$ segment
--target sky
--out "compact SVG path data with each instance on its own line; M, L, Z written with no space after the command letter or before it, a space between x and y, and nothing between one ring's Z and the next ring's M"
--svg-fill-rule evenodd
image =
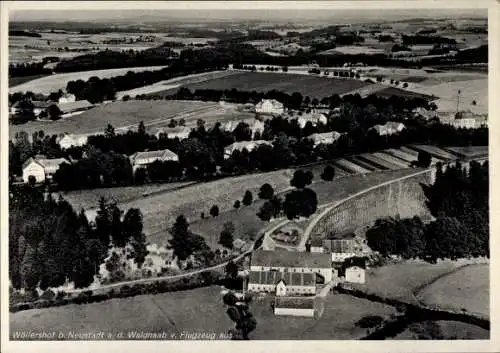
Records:
M285 10L281 9L269 10L233 10L223 9L201 10L79 10L18 10L10 12L10 21L86 21L133 22L176 21L180 20L206 22L217 20L258 20L284 22L289 21L307 22L312 21L325 21L329 20L337 23L346 22L356 22L370 20L393 20L397 19L443 17L449 18L460 17L473 17L480 16L486 18L487 14L486 10L427 9L397 10L380 9L376 10L347 10L333 9L311 10L304 9L296 10Z

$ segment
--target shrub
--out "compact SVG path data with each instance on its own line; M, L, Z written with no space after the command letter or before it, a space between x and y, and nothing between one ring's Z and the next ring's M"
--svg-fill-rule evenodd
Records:
M210 215L211 213L212 217L217 217L219 214L219 209L217 205L214 205L210 210Z
M241 205L240 201L238 200L237 199L234 203L233 207L236 209L239 209Z
M253 201L253 197L252 193L248 190L247 190L244 195L243 200L243 204L247 206L251 205Z

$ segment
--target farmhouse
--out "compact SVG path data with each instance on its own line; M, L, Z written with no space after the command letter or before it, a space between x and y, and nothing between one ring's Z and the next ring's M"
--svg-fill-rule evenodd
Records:
M276 100L272 99L263 99L258 103L256 104L255 109L256 112L262 114L274 114L279 115L284 113L284 105L280 102Z
M78 101L74 101L72 102L70 101L56 104L61 111L62 115L60 116L65 117L71 116L85 111L95 106L88 101L86 100L80 100Z
M324 278L325 283L332 281L332 272L330 256L326 254L306 252L274 251L257 250L252 255L250 271L275 271L283 273L287 272L292 273L311 273L316 274Z
M164 150L150 151L142 152L138 152L134 154L129 157L133 168L134 174L137 169L146 167L156 161L162 161L160 162L171 161L178 161L178 155L167 149L166 149Z
M390 135L401 132L405 127L405 125L401 123L395 122L387 122L386 124L382 125L378 124L372 127L371 129L375 130L380 136L386 135Z
M307 123L307 122L311 122L313 126L315 126L319 123L326 124L327 122L327 118L324 114L318 113L313 113L309 114L306 114L301 116L297 119L298 123L301 128L304 128Z
M314 303L314 299L310 297L276 297L274 304L274 314L277 315L302 316L303 317L314 317L315 313Z
M355 283L359 283L364 284L365 282L366 262L364 258L356 257L352 257L354 258L350 258L344 262L343 267L341 274L344 278L346 282Z
M54 103L50 102L42 101L37 101L33 100L31 102L33 105L33 112L35 116L36 117L37 117L51 105ZM13 115L18 114L20 111L20 104L22 104L18 101L12 105L10 109L10 113Z
M337 140L342 134L335 131L331 132L325 133L316 133L308 136L307 138L313 141L315 147L320 144L331 144Z
M41 156L37 156L34 158L30 158L24 163L22 168L23 172L22 178L24 183L28 183L31 176L35 177L35 182L40 183L46 180L50 180L59 168L61 164L66 163L70 163L69 161L63 158L53 159L48 159Z
M239 120L233 120L226 122L228 123L223 124L221 128L225 131L227 131L232 132L238 125L238 124L242 122L248 124L252 132L252 137L254 137L257 132L261 135L264 130L264 122L254 118L250 119Z
M273 293L278 296L282 296L299 294L314 295L316 290L316 277L314 273L279 272L277 271L250 271L249 277L248 290L250 292L262 292Z
M242 151L245 149L249 152L257 147L261 145L272 145L271 142L264 140L258 140L254 141L246 141L236 142L230 145L225 147L224 152L224 159L227 159L231 157L234 151L239 150L237 151Z

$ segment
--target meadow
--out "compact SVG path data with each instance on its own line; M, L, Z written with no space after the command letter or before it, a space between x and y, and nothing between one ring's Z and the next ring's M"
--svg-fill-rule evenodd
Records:
M336 94L342 94L370 84L357 80L345 80L307 75L294 75L283 73L242 72L230 76L198 83L182 85L192 91L199 89L211 89L218 90L235 89L243 91L248 91L267 92L272 90L276 90L291 94L295 92L299 92L304 96L308 96L319 99ZM158 95L170 95L175 93L176 89L172 89L161 92L157 92Z
M60 89L65 90L68 82L81 79L85 81L94 76L101 78L110 78L116 76L124 75L129 71L136 72L160 70L166 66L149 66L147 67L135 67L114 69L98 70L76 72L55 74L48 76L36 79L14 86L9 86L9 93L22 92L30 91L34 93L38 93L47 95L52 92L56 92Z
M489 300L489 265L477 265L475 266L467 266L441 278L426 287L417 294L418 299L427 305L444 309L448 309L456 311L464 311L485 317L490 317Z
M10 332L11 340L15 331L49 332L53 331L67 333L71 331L112 333L115 340L117 332L123 332L126 340L129 332L151 332L173 334L179 339L182 332L203 332L216 334L217 339L235 326L226 313L226 307L222 304L221 287L212 286L190 290L152 295L143 295L127 298L112 299L104 302L81 305L70 305L45 309L34 309L10 314ZM257 322L257 328L250 335L251 340L320 339L355 339L365 336L366 330L355 327L357 321L366 315L378 315L384 318L396 312L393 307L344 295L330 295L325 300L325 310L322 317L318 319L284 316L275 316L270 306L271 298L255 298L249 307Z
M448 292L459 298L466 295L462 293L472 293L471 289L468 289L466 284L462 285L463 289L457 292L457 283L463 283L472 277L470 270L463 272L460 270L454 273L458 269L464 264L474 262L474 260L461 260L457 261L443 260L435 264L431 264L418 260L409 260L368 269L366 273L366 284L352 284L351 286L362 291L380 296L384 298L389 298L399 300L413 304L420 304L420 300L424 294L428 295L424 298L424 304L430 304L437 301L441 297L441 301L445 301L450 299L440 294L444 288L448 288ZM472 303L469 303L470 307L478 308L484 304L486 297L486 304L488 301L488 292L485 293L484 282L484 277L476 282L471 287L475 285L477 290L483 291L482 293L474 292L474 297L479 299L472 299ZM452 283L450 280L441 281L453 273L451 279L456 281ZM458 305L467 305L464 298L461 303L457 298ZM447 303L452 306L457 310L461 310L452 303ZM489 267L486 264L483 269L473 271L483 271ZM436 286L432 286L433 281L437 279ZM414 295L417 290L418 298Z
M25 131L31 134L36 131L42 130L47 134L74 133L82 134L102 131L106 128L107 124L111 124L115 129L122 127L130 127L135 129L141 120L147 126L160 123L165 121L169 122L171 118L180 118L183 114L187 114L206 110L210 108L218 107L217 103L192 101L133 101L118 101L104 104L93 108L81 114L65 118L54 122L50 121L33 121L19 125L11 125L9 130L11 139L18 131ZM191 119L197 119L197 117L190 116Z

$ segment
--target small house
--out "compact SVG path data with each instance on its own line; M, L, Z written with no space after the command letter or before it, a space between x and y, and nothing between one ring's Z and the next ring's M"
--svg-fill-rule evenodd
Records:
M353 283L358 283L363 284L365 283L366 261L364 258L357 257L353 257L346 260L343 266L343 270L346 282Z
M241 152L245 149L249 152L261 145L272 145L272 143L268 141L264 140L256 140L254 141L246 141L236 142L232 144L225 147L224 152L224 159L228 159L232 156L233 152L237 150Z
M335 131L331 131L333 132L323 133L316 133L308 136L307 139L309 139L313 141L314 147L315 147L320 144L331 144L337 140L342 136L342 134Z
M74 102L76 101L76 97L74 94L66 93L67 94L63 94L58 100L58 103L62 104Z
M169 139L173 139L177 138L180 140L186 139L188 138L191 131L191 129L187 127L181 126L180 127L170 128L161 128L157 129L155 133L154 133L157 139L159 139L161 135L166 134L167 138Z
M255 109L256 113L265 114L281 115L285 111L283 103L273 99L263 99L258 103L256 104Z
M71 164L67 159L63 158L51 159L45 158L41 156L37 156L34 158L29 158L23 165L22 169L23 173L22 177L24 183L29 183L30 177L34 177L36 183L41 183L46 180L50 180L64 162L65 163Z
M301 116L298 117L298 123L301 128L304 128L308 122L311 122L313 126L316 126L318 123L327 124L327 118L324 114L320 113L313 113L309 114L305 114Z
M262 134L265 125L264 122L254 118L250 119L238 120L231 120L221 126L222 130L232 132L238 125L238 124L242 122L248 124L250 129L252 132L252 138L254 137L256 133Z
M138 152L130 156L130 160L134 174L138 168L144 168L150 165L156 161L164 162L169 161L178 161L178 155L167 149L164 150L150 151L142 152Z
M307 317L313 318L315 316L315 312L314 299L311 297L284 297L276 296L274 303L274 315L294 316Z

